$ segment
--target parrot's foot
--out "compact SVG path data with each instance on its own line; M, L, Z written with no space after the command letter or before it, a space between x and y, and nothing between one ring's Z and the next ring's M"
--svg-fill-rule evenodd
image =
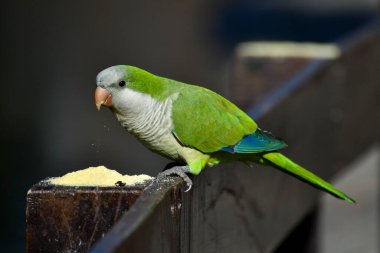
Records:
M169 163L163 168L162 172L172 168L177 167L185 166L185 164L183 163L178 162L174 161L176 162L171 162Z
M158 178L161 178L166 177L172 175L176 175L182 178L185 182L188 188L184 191L187 192L192 188L192 181L186 173L190 173L189 168L188 166L176 166L159 173Z

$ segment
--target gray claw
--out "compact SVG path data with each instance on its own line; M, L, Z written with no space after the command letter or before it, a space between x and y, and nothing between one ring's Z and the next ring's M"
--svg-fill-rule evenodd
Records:
M188 188L183 192L187 192L190 191L192 187L192 183L188 184L190 183L187 183Z
M176 166L172 168L159 173L158 177L164 177L172 175L176 175L182 178L185 182L188 188L184 191L187 192L192 188L192 181L186 173L190 172L189 171L189 167L187 166Z

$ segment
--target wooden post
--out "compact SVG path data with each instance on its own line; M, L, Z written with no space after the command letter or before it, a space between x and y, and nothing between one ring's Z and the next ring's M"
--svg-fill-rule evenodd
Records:
M96 245L91 252L95 253L120 252L183 252L183 247L187 247L182 243L183 235L187 235L188 228L182 226L183 211L182 198L185 194L182 190L183 183L182 179L177 177L152 181L154 182L146 188L141 196L130 211L127 212L106 236L107 239Z
M51 185L42 181L31 188L27 195L26 226L26 248L28 253L43 252L88 252L92 245L106 234L119 219L131 206L141 194L146 185L138 185L134 187L79 187L57 186Z

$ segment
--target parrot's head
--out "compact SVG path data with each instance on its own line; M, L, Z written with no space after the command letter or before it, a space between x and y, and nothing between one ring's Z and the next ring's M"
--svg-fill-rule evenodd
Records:
M103 70L97 75L96 79L96 83L97 87L95 93L95 103L98 110L103 106L111 107L113 106L112 99L112 94L116 94L119 89L123 88L126 83L125 79L126 79L128 72L124 66L120 65L118 66L113 66Z
M128 101L130 96L131 96L137 92L141 92L136 89L136 86L141 86L141 83L147 83L140 80L151 74L141 69L132 66L124 65L116 65L103 70L97 75L96 79L96 83L97 87L95 93L95 103L98 110L103 106L110 107L114 107L118 105L118 103Z

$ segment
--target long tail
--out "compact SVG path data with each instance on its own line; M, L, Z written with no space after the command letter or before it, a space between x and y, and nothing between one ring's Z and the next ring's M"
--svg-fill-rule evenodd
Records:
M262 158L264 158L263 164L266 164L265 161L269 162L269 164L309 184L330 194L336 197L347 201L351 203L357 203L353 199L333 186L314 174L295 163L285 156L280 153L276 152L270 152L262 155Z

